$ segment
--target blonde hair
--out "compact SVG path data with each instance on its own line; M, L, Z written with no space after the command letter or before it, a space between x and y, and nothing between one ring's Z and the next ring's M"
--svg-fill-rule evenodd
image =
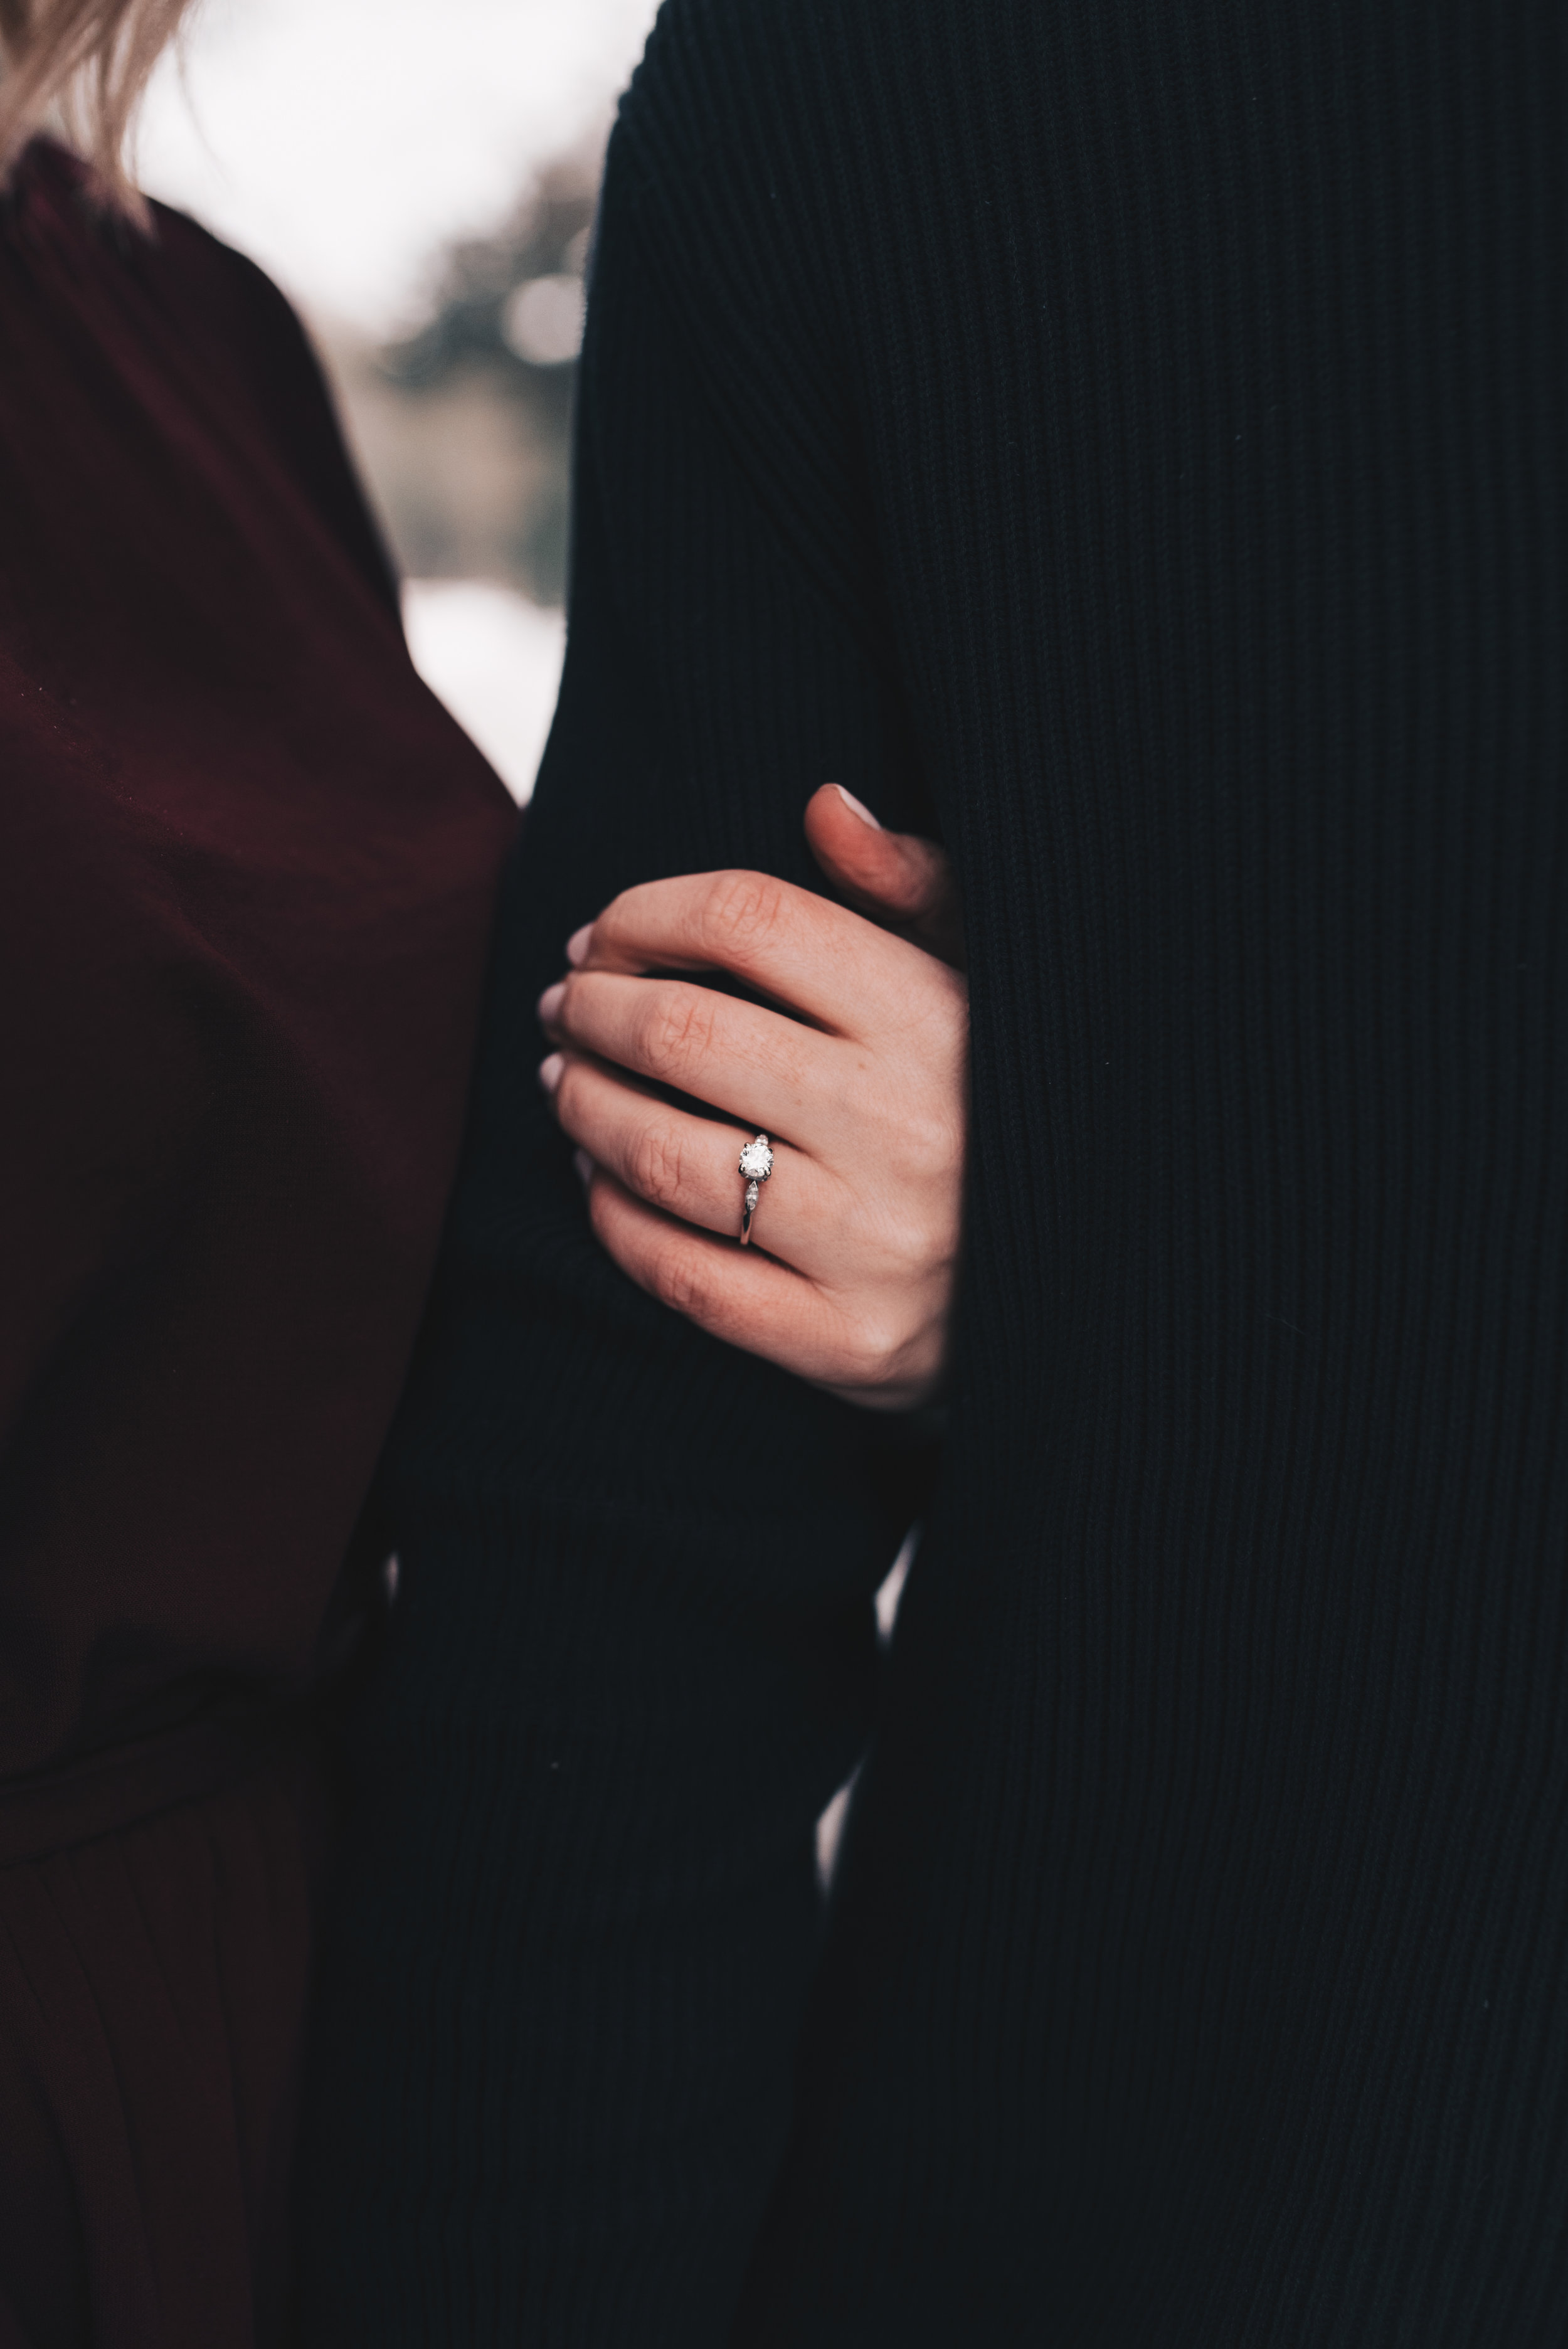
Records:
M45 119L57 113L69 140L90 165L103 199L134 218L145 219L146 209L125 168L124 147L135 108L152 68L174 34L191 0L0 0L0 184Z

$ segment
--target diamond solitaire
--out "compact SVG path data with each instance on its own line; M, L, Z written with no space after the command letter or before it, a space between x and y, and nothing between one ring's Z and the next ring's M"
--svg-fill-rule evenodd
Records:
M754 1141L745 1145L739 1154L738 1169L747 1185L744 1201L740 1238L742 1247L748 1244L752 1217L758 1202L760 1185L769 1178L773 1169L774 1154L766 1134L758 1134Z

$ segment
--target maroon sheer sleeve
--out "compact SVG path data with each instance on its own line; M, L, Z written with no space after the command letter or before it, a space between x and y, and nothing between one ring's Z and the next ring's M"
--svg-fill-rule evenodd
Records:
M413 1344L459 1138L494 888L516 822L501 786L409 666L391 577L300 326L265 280L186 221L161 212L148 240L95 214L66 155L37 147L0 210L0 2341L6 2349L263 2349L287 2330L289 2168L315 1899L332 1804L300 1693L319 1673L325 1618Z
M185 221L161 214L151 243L114 233L85 212L74 166L45 150L28 167L0 254L0 1774L23 1770L177 1710L216 1681L271 1688L300 1680L397 1389L421 1304L460 1125L491 892L514 819L498 782L409 667L382 556L298 326L264 280Z

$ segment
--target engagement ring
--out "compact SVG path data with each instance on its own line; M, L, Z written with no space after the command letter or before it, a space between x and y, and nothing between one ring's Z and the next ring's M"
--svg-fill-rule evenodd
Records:
M744 1146L739 1154L738 1169L746 1183L740 1237L740 1243L743 1247L748 1243L753 1214L758 1202L760 1185L769 1178L773 1169L774 1154L766 1134L758 1134L754 1141Z

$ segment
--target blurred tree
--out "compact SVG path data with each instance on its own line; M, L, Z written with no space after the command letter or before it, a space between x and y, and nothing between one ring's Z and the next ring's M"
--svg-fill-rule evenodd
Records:
M496 233L450 246L436 267L428 313L405 336L376 351L327 329L324 336L356 441L400 565L410 577L503 579L542 604L558 604L563 595L567 549L570 438L587 249L603 149L600 140L549 167Z

